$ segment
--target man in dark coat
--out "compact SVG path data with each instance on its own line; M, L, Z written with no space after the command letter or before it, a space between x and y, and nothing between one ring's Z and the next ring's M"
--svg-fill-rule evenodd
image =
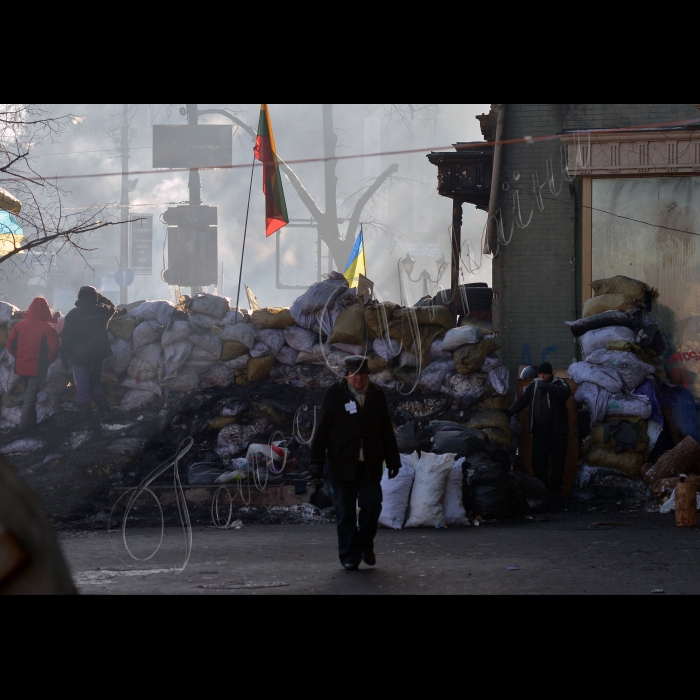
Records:
M538 376L509 409L503 409L508 416L516 415L529 406L530 410L530 431L533 435L532 464L534 476L541 480L549 489L551 495L556 499L560 498L564 474L568 442L569 420L567 405L571 392L567 381L554 377L552 365L546 361L537 368ZM552 475L549 480L549 465L551 455Z
M85 286L80 289L74 309L67 314L62 333L61 357L64 368L68 369L69 363L73 365L73 372L77 395L78 405L84 425L90 425L92 409L91 405L93 401L102 415L106 414L109 410L100 381L103 361L112 355L112 351L107 332L108 323L115 314L117 310L110 300L100 294L93 287Z
M313 440L309 462L311 474L317 478L321 475L324 462L328 462L328 475L332 483L336 513L340 561L344 568L350 570L357 569L361 560L370 566L376 563L373 547L382 506L381 480L384 461L392 479L396 476L401 466L400 456L385 395L381 388L369 382L369 370L366 359L360 356L352 356L345 359L345 377L328 389L323 399L318 426ZM358 504L360 509L358 531L356 508Z
M37 297L32 302L24 318L13 326L8 337L7 344L8 351L15 359L15 373L21 378L25 391L19 428L21 432L31 432L37 426L37 415L36 411L37 395L46 381L49 366L59 355L59 341L57 333L49 323L53 320L48 303L43 297Z

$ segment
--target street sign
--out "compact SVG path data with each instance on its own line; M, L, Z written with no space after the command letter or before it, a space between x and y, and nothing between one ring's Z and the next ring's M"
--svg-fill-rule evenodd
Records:
M153 125L153 168L193 168L224 167L232 165L232 127L228 125Z
M134 281L134 275L130 268L119 268L115 274L114 278L119 287L129 287Z
M131 223L131 270L134 275L152 275L152 251L153 229L153 215L138 215L138 220Z

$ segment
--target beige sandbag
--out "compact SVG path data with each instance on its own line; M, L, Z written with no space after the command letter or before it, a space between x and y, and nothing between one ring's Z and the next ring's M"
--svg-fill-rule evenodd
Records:
M495 428L484 428L483 431L489 438L489 442L494 444L504 450L510 450L512 440L511 431Z
M638 304L633 296L621 294L604 294L606 295L597 296L587 300L584 305L583 312L583 318L594 316L609 311L614 310L625 311L636 308Z
M251 358L247 367L247 378L249 382L254 382L267 377L274 366L276 362L274 356L265 356L257 358ZM237 373L236 378L236 382L237 384L239 375Z
M410 317L414 317L419 326L430 325L439 325L448 330L452 327L451 318L451 314L447 308L440 306L428 306L426 307L416 307L395 309L393 316L394 319L406 319Z
M243 343L233 340L223 342L221 357L220 356L221 361L226 362L240 357L249 353L249 348Z
M629 352L638 353L641 349L639 345L636 344L629 341L621 340L613 341L607 343L605 347L606 350L624 352Z
M501 349L501 345L493 339L486 339L476 344L466 345L454 351L453 356L455 367L458 373L465 375L474 373L480 370L487 356L488 355Z
M373 340L382 336L387 332L387 326L392 320L394 311L398 305L392 302L382 302L365 309L365 319L368 329L369 339Z
M288 307L275 308L270 307L259 309L253 312L251 318L253 324L266 328L283 330L286 328L295 324Z
M594 444L603 445L613 450L616 445L616 441L612 438L604 443L604 435L605 423L600 423L591 427L591 439ZM637 424L638 428L638 434L636 446L632 451L645 454L648 452L649 438L646 429L646 422L641 418L641 422Z
M362 304L358 302L350 305L342 310L339 314L335 322L329 341L331 344L336 343L342 343L365 346L367 335L367 328L365 320L365 312Z
M116 337L127 342L132 339L134 330L137 324L136 319L131 316L124 315L113 317L108 325L108 330Z
M488 396L474 406L473 408L479 411L489 410L505 408L509 408L511 404L511 400L508 395L503 396L497 393L492 396Z
M651 292L653 297L658 296L649 285L641 281L624 276L615 276L615 277L593 281L591 284L595 296L611 294L617 294L628 295L641 301L645 300L647 292Z
M6 325L0 325L0 349L5 348L7 343L7 340L9 336L9 332Z
M467 423L467 427L475 429L496 428L504 430L508 428L509 419L505 414L497 410L483 410L475 414Z
M367 355L367 360L370 373L375 374L387 369L388 363L385 359L376 353L371 353Z
M460 318L459 327L472 326L481 330L483 336L493 335L493 322L482 319L465 316Z
M604 446L593 444L590 449L587 456L587 463L592 466L607 467L621 472L632 478L640 478L641 474L641 469L646 461L647 453L639 453L632 451L624 451L618 454L614 450Z

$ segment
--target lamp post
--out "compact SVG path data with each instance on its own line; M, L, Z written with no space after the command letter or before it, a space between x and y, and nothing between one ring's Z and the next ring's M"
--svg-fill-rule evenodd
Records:
M433 280L430 274L427 270L423 270L417 280L413 279L411 275L415 266L416 261L407 253L406 257L399 261L399 265L403 266L405 274L410 281L415 283L423 280L423 297L428 296L429 292L428 283L432 283L433 287L439 284L449 264L444 255L444 254L435 262L437 266L437 279ZM399 280L400 278L400 267L399 269Z

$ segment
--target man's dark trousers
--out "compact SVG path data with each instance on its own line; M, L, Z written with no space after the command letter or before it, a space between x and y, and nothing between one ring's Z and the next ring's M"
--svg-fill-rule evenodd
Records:
M542 481L549 489L552 494L561 495L565 467L568 441L568 434L558 434L548 431L535 430L533 434L532 463L534 476ZM551 481L549 477L549 465L550 455L552 464L552 472Z
M373 545L377 530L377 526L382 507L382 492L380 483L373 483L364 462L358 462L355 481L333 481L334 498L337 522L339 557L342 564L351 563L360 564L362 552L373 551ZM358 532L356 508L358 505L360 509Z

